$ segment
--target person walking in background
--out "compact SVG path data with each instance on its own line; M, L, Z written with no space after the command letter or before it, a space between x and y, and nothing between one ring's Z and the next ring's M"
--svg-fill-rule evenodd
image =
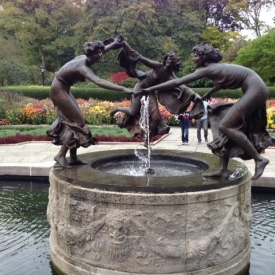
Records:
M186 111L178 116L178 119L180 123L182 135L181 137L182 141L182 145L188 145L189 143L189 134L190 122L190 118L191 104Z
M197 120L196 119L197 133L198 144L201 144L202 140L201 135L201 130L202 128L204 132L204 136L205 142L208 142L208 119L207 108L209 105L207 101L203 101L204 106L205 110L205 112L204 116Z

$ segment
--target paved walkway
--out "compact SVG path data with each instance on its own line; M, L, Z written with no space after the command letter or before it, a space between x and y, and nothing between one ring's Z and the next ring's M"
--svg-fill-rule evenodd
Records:
M0 178L7 175L16 176L48 176L49 170L56 163L53 159L61 147L53 145L49 142L27 142L25 143L10 145L0 145ZM165 149L169 150L198 152L211 153L211 151L207 148L206 143L198 144L196 136L196 128L190 128L189 135L189 145L181 145L181 131L180 127L171 127L170 133L160 141L152 145L153 149ZM269 164L266 168L261 178L253 182L253 185L271 187L275 187L275 148L273 147L266 149L264 156L270 160ZM107 150L134 149L139 145L136 143L100 143L100 144L86 148L82 148L78 149L78 155L84 154L90 152ZM253 175L254 173L254 160L244 161L244 162ZM212 140L211 130L209 130L209 140Z

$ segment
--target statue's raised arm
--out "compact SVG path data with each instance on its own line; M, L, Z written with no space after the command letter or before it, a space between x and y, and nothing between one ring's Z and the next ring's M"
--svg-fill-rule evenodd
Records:
M162 62L159 62L143 56L137 51L131 47L127 41L122 41L123 47L118 55L118 59L121 66L130 77L136 78L139 80L134 88L134 96L132 97L131 106L126 108L124 107L116 107L111 113L111 115L115 115L119 111L124 113L125 117L118 122L119 126L127 129L133 135L142 135L139 128L139 124L137 120L140 114L141 103L140 102L142 95L136 95L142 90L172 79L176 79L175 73L181 70L181 62L179 58L175 53L169 52L164 55ZM199 97L189 88L183 85L173 89L170 91L164 91L158 94L158 100L153 92L150 95L150 117L151 121L150 134L151 138L155 135L162 134L169 132L169 127L165 123L159 112L158 101L166 107L170 113L178 114L187 109L191 101L197 98L199 103L195 105L201 108L193 108L192 115L197 111L196 116L200 116L204 111L203 104ZM141 63L149 67L150 69L147 73L138 70L138 64Z

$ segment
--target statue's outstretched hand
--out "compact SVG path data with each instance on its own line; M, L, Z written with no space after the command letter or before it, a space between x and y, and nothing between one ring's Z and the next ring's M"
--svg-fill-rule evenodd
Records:
M125 40L123 36L119 34L118 34L113 41L112 49L117 49L122 48L125 42Z
M118 34L115 39L115 40L117 43L121 43L125 41L124 37L120 34Z
M206 101L210 101L211 97L212 94L217 92L218 91L222 89L222 87L223 86L219 85L216 84L211 90L204 95L202 96L202 100Z
M124 92L131 95L135 95L135 92L133 90L126 88L124 88Z
M134 95L134 97L142 96L146 96L147 97L152 91L151 92L150 88L145 88L147 89L143 89L140 91L136 91Z

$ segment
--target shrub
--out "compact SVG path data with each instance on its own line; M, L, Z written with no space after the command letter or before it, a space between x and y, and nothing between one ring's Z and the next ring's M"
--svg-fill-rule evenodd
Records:
M89 98L98 99L104 101L113 101L111 102L121 101L125 99L129 99L132 97L130 95L122 92L104 89L97 86L92 83L87 83L85 86L81 85L76 85L71 88L71 91L75 98L81 98L87 100L91 99ZM20 95L37 99L41 100L49 97L50 87L48 86L9 86L7 87L0 87L0 93L5 92L15 93ZM214 94L215 98L229 98L236 99L241 98L242 94L241 90L222 90ZM130 78L121 83L121 85L129 88L133 88L138 80L134 78ZM211 88L193 88L193 90L201 96L208 92ZM275 87L269 87L270 95L270 99L275 99Z
M119 85L126 80L130 78L129 77L123 70L122 72L118 72L111 75L110 78L113 83L114 81L114 83Z
M128 88L133 89L138 81L138 79L134 78L130 78L126 80L121 83L121 85Z
M117 101L121 101L125 99L130 99L131 97L130 95L123 92L105 89L90 85L89 87L76 86L71 88L72 95L76 98L81 98L87 100L91 98L95 99L113 101L113 102ZM0 93L5 92L12 94L19 94L22 96L28 97L40 100L49 98L50 88L49 86L11 86L7 87L0 87Z
M271 129L275 129L275 100L268 100L267 103L267 128Z
M89 105L84 115L86 120L88 124L98 125L107 124L113 124L115 123L115 119L109 115L111 111L114 107L114 103L107 101L98 101L91 100ZM95 103L91 105L92 101Z

